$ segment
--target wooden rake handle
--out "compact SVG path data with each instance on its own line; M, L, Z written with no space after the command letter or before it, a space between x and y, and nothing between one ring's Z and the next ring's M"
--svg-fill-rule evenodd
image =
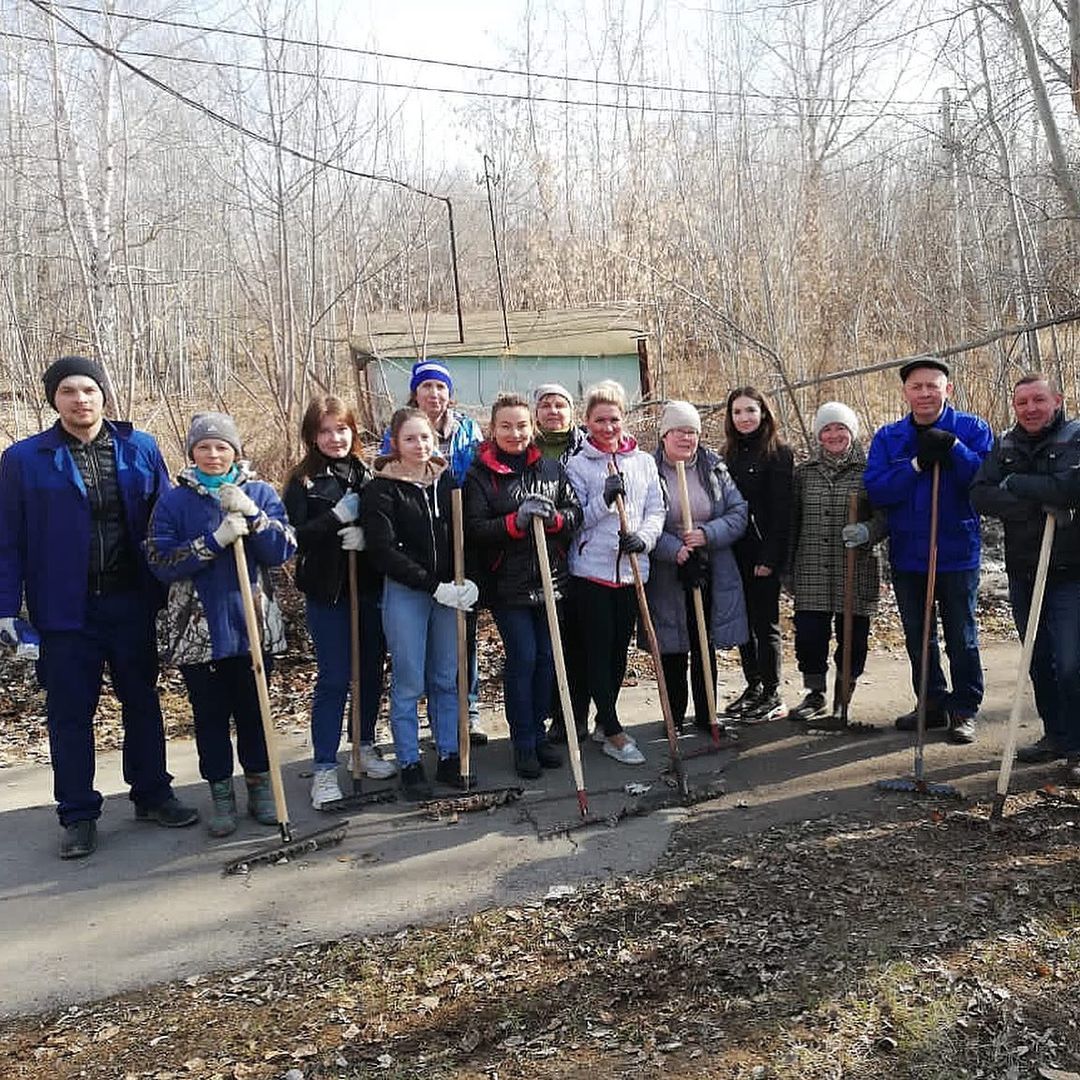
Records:
M466 613L458 609L456 613L457 649L458 738L458 744L461 774L467 785L471 761L471 747L469 733L469 670ZM464 555L463 500L462 489L455 487L451 492L453 555L455 584L460 585L464 583Z

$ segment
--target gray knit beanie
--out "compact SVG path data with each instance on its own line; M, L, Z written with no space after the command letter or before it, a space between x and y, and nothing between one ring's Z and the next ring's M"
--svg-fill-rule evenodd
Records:
M851 434L853 440L857 438L859 433L859 421L854 411L843 402L831 401L822 404L818 409L814 417L812 427L814 439L818 439L823 428L831 423L839 423L846 427Z
M535 389L533 397L534 405L534 409L538 406L541 400L548 395L555 395L563 397L573 409L574 401L572 394L563 385L556 383L545 383L540 385Z
M679 400L671 400L666 403L661 414L659 426L659 437L662 438L669 431L675 429L692 429L700 434L701 430L701 419L697 409L690 402Z
M215 412L199 413L193 417L186 440L186 450L190 459L194 445L204 439L218 439L230 443L238 457L241 453L241 440L234 420L226 414Z

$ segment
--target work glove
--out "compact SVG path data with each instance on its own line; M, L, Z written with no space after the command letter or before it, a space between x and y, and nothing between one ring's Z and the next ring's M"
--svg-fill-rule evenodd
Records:
M647 543L638 533L634 532L624 533L620 532L618 545L620 553L627 554L639 554L645 552L647 548Z
M340 499L333 507L331 511L342 524L348 524L356 520L359 516L360 497L356 492L349 492Z
M920 470L929 470L936 464L947 465L950 460L952 448L957 440L955 435L940 428L932 426L928 427L920 427L917 432L916 443L916 458Z
M685 589L692 589L707 583L709 579L709 570L708 557L702 549L692 549L685 562L676 566L677 579Z
M14 646L18 644L18 634L15 623L15 617L5 617L0 619L0 641L4 644Z
M870 537L869 528L863 521L851 524L844 525L841 530L841 537L846 548L855 548L868 544Z
M606 506L611 507L617 497L621 496L625 497L626 493L623 475L618 472L607 475L605 480L603 490L603 499Z
M479 590L473 581L465 580L460 586L452 582L440 583L434 591L434 598L438 603L457 610L466 611L471 610L479 596Z
M365 550L366 544L365 533L360 525L348 525L338 530L338 535L341 539L342 550L359 552Z
M231 545L238 539L248 534L249 530L247 521L243 514L238 512L228 512L212 535L217 544L224 549Z
M468 579L464 579L461 585L457 586L459 593L459 606L461 610L467 611L471 611L479 597L479 590L477 585L472 581Z
M256 503L238 486L234 484L224 484L218 489L219 501L222 509L229 513L238 513L247 518L259 516L260 510Z
M524 497L515 515L515 526L520 531L524 531L528 526L530 518L538 517L545 522L549 521L555 516L555 506L551 499L543 495L535 494Z

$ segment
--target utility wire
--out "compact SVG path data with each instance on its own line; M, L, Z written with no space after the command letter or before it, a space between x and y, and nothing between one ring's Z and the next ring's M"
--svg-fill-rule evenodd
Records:
M103 12L99 9L73 4L56 4L59 8L90 15L140 22L146 24L249 39L261 42L271 41L275 43L396 61L523 78L585 84L592 87L600 86L625 90L664 91L679 94L725 97L736 99L755 98L773 101L812 102L816 99L794 94L771 94L763 91L710 89L650 82L604 79L599 77L574 75L439 59L323 42L302 38L222 27L211 27L196 23L115 11ZM859 99L859 104L930 105L927 101L888 99Z

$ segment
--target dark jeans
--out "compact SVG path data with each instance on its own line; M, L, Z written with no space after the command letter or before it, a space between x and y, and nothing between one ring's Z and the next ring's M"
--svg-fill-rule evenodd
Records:
M978 642L976 604L979 570L975 570L942 572L937 575L935 593L936 616L931 624L929 646L928 707L944 708L957 717L975 716L982 701L984 686ZM893 584L911 666L913 687L917 696L919 689L923 619L927 579L926 573L893 570ZM948 690L941 664L937 630L937 617L941 620L953 691Z
M807 689L826 690L830 636L835 632L836 645L834 660L838 675L841 670L844 641L843 630L843 614L817 611L797 611L794 616L796 658ZM853 619L851 674L853 680L858 679L864 671L867 656L870 621L868 617L855 615Z
M500 606L491 609L504 646L504 664L503 677L505 712L514 748L528 752L545 739L544 723L551 699L554 680L554 665L552 649L544 607Z
M689 653L690 687L693 697L696 723L703 726L712 724L714 718L710 714L706 692L706 684L702 674L701 650L699 633L692 593L688 591L685 596L686 622L691 645ZM687 653L662 653L661 658L663 671L674 722L680 726L685 719L688 703L687 670ZM715 652L711 640L707 640L706 647L709 659L710 675L714 689L716 685L716 665ZM707 621L711 605L711 590L707 587L701 591Z
M739 646L740 655L744 676L749 684L761 683L767 691L775 691L779 685L781 673L781 641L779 613L780 580L776 572L766 577L754 577L752 567L743 567L740 563L749 628L749 637L747 642Z
M599 584L575 576L571 581L571 605L567 621L576 621L582 645L571 686L575 721L580 729L587 724L590 698L596 707L596 720L608 737L618 734L623 730L616 711L617 698L626 672L627 656L637 617L637 601L634 586L613 587Z
M314 763L316 767L336 765L345 708L349 693L351 668L350 603L347 596L330 606L308 598L306 607L307 623L314 647L317 664L316 680L312 703L311 726ZM359 599L359 631L360 653L359 687L360 743L374 743L376 723L383 691L386 649L378 598L361 595Z
M1080 755L1080 581L1048 582L1046 588L1030 670L1037 710L1043 722L1046 738L1064 755ZM1009 575L1009 593L1016 626L1022 639L1027 630L1034 579Z
M140 807L153 808L171 797L171 776L166 772L164 729L157 690L158 660L154 628L154 612L141 592L127 592L88 596L83 630L43 632L38 674L47 695L47 716L57 812L62 825L99 818L103 798L93 787L95 764L93 721L99 700L104 671L107 664L114 692L120 703L124 736L122 756L124 781L130 786L130 798Z
M245 773L266 773L270 767L261 719L257 688L250 656L226 657L209 663L180 666L192 708L200 774L206 780L211 782L231 778L235 769L230 732L230 719L235 723L237 756ZM264 654L264 666L269 676L272 659Z

